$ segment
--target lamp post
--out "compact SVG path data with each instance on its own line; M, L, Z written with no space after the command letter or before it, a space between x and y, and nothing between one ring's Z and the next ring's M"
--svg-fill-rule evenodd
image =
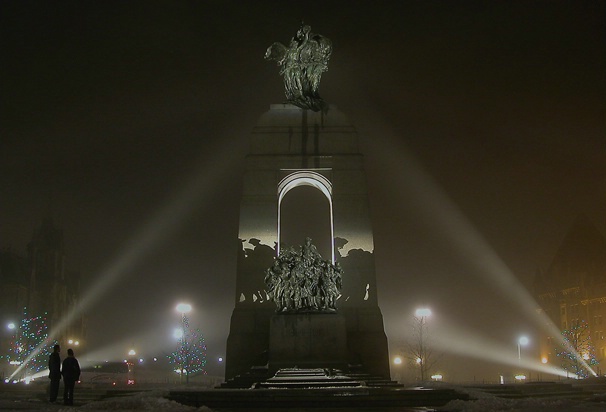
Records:
M520 336L517 343L518 353L518 362L521 369L521 346L525 346L529 343L529 339L525 336ZM523 374L515 377L520 381L524 380L526 378Z
M528 344L529 343L529 339L525 336L521 336L518 340L518 359L521 364L521 346L524 346Z
M18 330L16 325L13 321L6 324L7 331L5 336L4 332L0 338L0 349L3 355L8 354L11 349L11 337L14 333L14 342L17 342L18 337L17 334ZM15 365L13 360L9 360L9 365ZM3 381L7 383L11 379L7 378ZM2 373L2 377L4 380L4 373Z
M395 372L396 381L401 382L402 380L402 374L401 370L402 362L402 358L399 356L398 356L393 359L393 363L395 366Z
M176 306L176 310L181 314L182 329L180 355L180 382L182 382L182 377L185 372L186 374L186 384L189 380L189 376L188 371L184 368L187 366L189 357L189 350L187 346L187 334L188 322L186 314L190 312L192 308L190 304L180 303Z

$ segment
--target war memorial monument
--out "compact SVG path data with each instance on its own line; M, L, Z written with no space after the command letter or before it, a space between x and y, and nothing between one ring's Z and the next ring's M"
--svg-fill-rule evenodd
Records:
M268 48L264 58L277 61L284 83L287 102L271 105L252 131L243 182L239 227L239 247L234 308L227 342L225 382L215 391L172 390L169 398L188 405L233 408L263 408L417 406L442 405L461 396L452 390L408 390L390 379L388 346L377 298L373 238L365 173L355 128L335 106L326 103L318 93L320 77L327 68L332 49L331 40L311 32L310 27L303 25L287 47L277 42ZM308 186L320 193L328 206L328 218L320 221L329 226L323 231L329 239L318 248L305 230L287 235L283 230L283 206L290 191L301 186Z
M226 378L228 379L266 365L270 376L284 368L331 368L347 371L353 368L375 375L389 377L388 351L382 316L377 301L373 241L365 174L356 131L346 117L335 107L326 103L318 93L320 77L327 68L332 49L330 39L311 32L310 26L302 26L287 47L277 42L268 48L265 58L277 61L284 80L287 103L271 105L269 111L263 114L251 134L250 152L247 157L240 211L239 235L241 248L237 264L236 303L232 316L226 356ZM306 233L296 234L300 241L298 245L285 245L282 238L281 218L283 201L291 190L302 185L311 186L325 196L329 209L330 256L322 256ZM348 254L338 249L347 245Z

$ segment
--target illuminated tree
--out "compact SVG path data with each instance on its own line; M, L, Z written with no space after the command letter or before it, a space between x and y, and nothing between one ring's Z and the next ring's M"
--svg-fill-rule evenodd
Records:
M564 342L560 346L556 348L556 355L560 358L562 368L574 374L579 378L585 378L589 375L587 366L593 366L599 364L595 357L594 347L591 343L591 338L589 330L589 325L583 320L578 320L571 323L571 327L562 332Z
M168 356L169 361L175 368L175 372L186 376L186 382L189 382L189 376L198 373L206 374L205 366L207 362L206 357L206 347L203 335L199 329L193 330L189 328L189 322L187 317L183 315L183 328L178 339L177 349Z
M39 316L30 317L27 312L27 308L24 308L23 315L20 325L16 328L10 345L8 359L11 364L16 365L21 365L26 364L21 368L22 376L31 376L47 368L50 351L50 346L43 344L48 338L46 319L47 312ZM42 349L37 352L36 351L41 345Z

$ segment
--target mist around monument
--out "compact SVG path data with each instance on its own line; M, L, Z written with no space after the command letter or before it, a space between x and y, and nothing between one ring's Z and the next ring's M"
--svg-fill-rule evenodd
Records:
M445 381L471 381L480 380L498 381L500 375L512 379L518 372L520 360L528 361L529 378L538 379L541 374L551 374L559 379L565 379L561 371L549 369L530 353L536 350L536 341L531 337L529 346L519 347L519 336L529 333L541 319L528 315L533 312L532 301L526 292L529 282L516 282L520 277L539 266L546 266L571 219L572 211L586 207L591 211L599 210L603 200L587 201L583 194L588 183L581 182L574 166L570 166L566 174L558 174L562 188L569 188L568 180L577 180L576 190L571 190L564 200L555 194L559 189L552 187L549 170L559 169L554 152L564 151L561 142L575 133L575 147L590 147L589 139L577 134L578 130L587 130L572 120L562 126L563 115L545 102L545 113L526 114L529 107L515 104L527 99L514 99L515 91L499 103L487 98L472 85L477 81L485 86L493 81L483 83L481 74L472 82L460 82L470 93L460 94L473 101L474 93L484 96L485 109L466 115L461 108L470 102L454 98L456 87L447 84L451 71L441 79L433 74L437 66L427 63L423 70L412 68L417 57L410 58L407 64L398 65L392 53L378 55L365 48L368 55L378 57L371 62L362 63L356 47L349 46L341 53L337 47L331 58L331 68L323 76L322 93L327 105L334 104L351 116L360 132L362 148L366 158L372 159L369 174L373 228L378 231L373 247L353 245L356 236L335 237L335 259L341 260L345 275L362 279L364 275L356 272L356 267L369 265L369 261L376 260L377 284L361 281L348 284L337 304L351 296L362 299L370 292L377 293L379 306L385 317L385 332L389 340L387 360L392 378L410 383L416 382L421 378L411 356L411 363L399 369L393 358L407 354L406 344L412 337L415 309L425 307L433 308L433 316L427 323L429 335L427 342L431 342L438 357L444 363L436 362L435 367L449 371L443 374ZM92 222L98 213L87 208L88 200L76 200L78 210L72 216L84 218L75 227L68 222L65 232L67 241L72 243L71 255L89 255L82 252L84 245L95 243L101 253L92 264L84 262L83 267L92 273L86 289L94 292L87 296L81 309L102 307L104 312L121 314L116 319L124 320L125 324L109 319L95 320L96 330L106 330L116 334L97 333L95 338L101 350L94 355L108 354L120 359L132 344L140 347L147 345L148 353L156 353L158 349L174 349L175 343L170 335L180 316L173 310L177 299L204 296L204 303L197 303L191 319L213 334L209 368L220 372L224 366L217 359L226 354L222 352L229 316L222 313L230 311L232 302L240 302L240 293L234 292L232 284L215 287L215 281L199 279L227 279L226 283L235 283L235 279L224 273L235 272L236 263L230 257L233 253L217 253L217 249L238 250L240 260L245 255L252 270L263 271L270 267L269 256L275 257L276 250L274 242L247 236L236 241L240 243L235 247L237 225L228 219L210 218L215 221L202 224L203 218L188 220L184 216L197 215L219 216L218 209L224 209L236 215L239 195L228 194L230 184L225 185L217 183L228 176L239 175L243 170L239 163L249 146L234 138L221 150L214 150L223 145L200 144L204 153L216 153L211 157L201 156L205 165L193 167L191 159L183 161L183 155L172 164L179 164L180 175L160 169L156 170L153 163L162 164L154 152L161 151L170 160L175 152L151 139L149 147L130 149L129 139L145 141L153 134L153 130L139 130L138 122L130 122L126 128L132 134L132 138L125 138L116 146L128 148L122 152L128 153L130 171L120 171L118 180L111 180L112 172L98 172L108 174L103 180L114 183L84 190L97 211L106 210L113 217L105 221L102 230L89 231L83 222ZM149 128L162 130L168 137L185 132L194 125L205 134L210 135L216 132L218 125L229 130L230 137L247 133L250 127L232 125L232 120L217 120L226 118L225 114L202 115L205 122L213 126L206 129L186 115L190 109L173 111L163 110L166 117L159 116L166 124ZM335 88L341 88L340 96L360 96L352 87L342 87L348 84L340 74L360 63L366 65L366 71L376 73L375 66L384 61L391 76L383 76L377 83L378 76L370 76L371 91L365 98L333 99ZM270 85L271 98L253 107L233 111L246 114L249 126L266 110L269 103L281 104L281 86ZM92 116L85 109L72 111L74 118L66 119L59 116L57 123L64 125L44 128L51 137L58 133L58 129L73 127L68 125L89 123ZM421 79L417 84L423 86L423 75L440 85L439 91L415 92L415 86L408 88L399 87L401 80L393 81L402 72L402 78ZM530 127L503 121L499 114L508 112L519 119L544 116L554 122L553 128L542 129L537 119ZM246 99L242 94L253 93L243 86L238 93L224 94L222 88L211 89L217 107L226 106L226 102ZM285 41L295 32L297 24L289 24L289 28L281 31L279 35L264 36L255 51L261 61L264 48L274 40ZM121 304L133 300L139 293L156 306L164 309L145 316L133 306ZM525 138L524 130L535 130L541 129L540 134L549 135L554 146L544 147L540 140L531 138L529 146L517 145ZM371 95L387 88L402 101L409 101L404 110L390 98L372 99ZM165 265L166 257L159 251L165 247L173 256L196 255L200 259L195 265L182 258L171 260L171 265ZM569 97L570 105L559 103L568 115L574 119L574 104L581 110L586 106L571 93ZM279 71L268 62L261 62L266 77L276 84L280 83ZM530 63L527 68L536 83L550 91L550 81L538 75L538 71ZM519 237L517 242L508 242L506 238L521 231L515 228L522 226L527 228L538 227L535 233ZM110 192L120 194L120 210L110 208L103 199ZM120 155L116 156L98 156L96 169L103 170L101 164L120 164ZM245 294L246 302L267 300L266 294L250 290ZM506 207L507 199L515 195L514 186L519 186L526 196L518 199L513 207ZM469 133L474 133L475 127L485 132L485 144L478 144L474 139L465 137ZM428 106L444 113L443 122L456 126L434 126L441 116L429 116ZM547 193L553 208L540 207L536 192ZM143 112L149 111L154 99L148 99L142 106L127 98L123 106L144 107ZM500 312L506 314L498 328L489 327L490 317ZM318 30L336 40L328 24L316 26L315 22L309 21ZM461 49L449 56L456 75ZM550 159L550 167L532 158L535 151ZM153 189L147 178L165 182L164 190ZM582 160L581 150L570 149L566 158ZM494 117L501 119L501 124L489 132L485 128ZM24 202L23 207L31 217L34 204L45 203L38 201ZM111 118L116 115L103 104L103 97L95 102ZM180 113L177 117L185 122L178 126L167 118L176 112ZM406 123L392 120L407 116L401 113L415 113L407 118L410 129L403 127ZM95 179L96 173L82 172L82 180ZM25 229L13 230L7 227L7 233L20 233L15 238L20 240ZM200 101L199 97L191 95L190 81L185 93L193 101ZM139 166L144 166L146 177L131 172ZM471 290L478 285L484 286L484 292L477 296ZM189 79L199 77L203 67L213 67L210 63L200 67ZM480 158L471 155L478 147L486 148ZM364 109L355 108L351 111L353 101L366 103ZM477 188L481 173L491 178ZM565 76L559 83L572 84L574 77ZM137 201L136 192L147 192L149 196ZM191 185L184 182L199 171L199 175ZM496 144L489 136L499 135L503 144ZM80 138L87 135L88 127L76 133ZM408 137L407 143L402 143L402 137L408 133L419 137ZM497 169L510 170L510 175L497 174ZM86 143L71 145L75 153ZM473 59L489 66L490 59ZM308 134L311 143L315 137L313 127ZM152 292L158 285L163 289L163 294ZM189 280L183 273L200 274ZM527 61L538 63L543 59L530 57ZM580 91L587 91L580 80L577 85ZM177 237L188 239L187 245L177 241ZM515 156L507 156L511 152L519 153L519 164ZM468 121L468 117L483 120L477 123ZM585 118L591 120L591 110L587 109ZM215 331L224 331L219 338L214 337ZM539 240L539 232L545 235L546 241ZM592 164L591 156L584 156L588 164ZM563 211L555 206L563 204L567 210ZM229 180L235 187L239 178ZM516 260L519 251L526 257ZM53 146L64 146L51 144L47 147L50 153ZM537 101L528 98L528 106ZM493 53L483 48L484 52L494 57ZM94 87L99 78L89 82ZM483 209L488 212L485 216L478 212ZM59 223L66 223L65 213ZM134 81L130 86L136 89L138 84ZM117 126L114 134L122 136L117 130L121 128ZM497 74L506 74L504 70L497 70ZM69 156L61 156L69 164ZM51 162L39 162L53 167ZM122 225L128 231L118 231ZM358 83L363 90L365 81ZM342 248L337 245L341 241L345 242ZM512 76L507 78L516 86ZM412 51L419 52L424 48L420 47ZM22 88L25 95L30 88ZM510 139L518 134L521 139ZM409 57L419 55L409 52ZM143 205L149 213L142 212ZM178 229L188 225L188 230ZM70 241L69 234L76 234ZM450 136L444 140L438 136ZM415 31L406 31L408 36ZM418 59L423 61L423 52ZM112 98L112 107L117 107ZM496 59L502 64L506 60ZM592 171L601 169L588 167ZM63 196L58 189L59 199ZM161 83L162 78L154 79ZM154 159L148 162L143 158ZM360 44L365 40L358 38ZM227 240L226 232L231 234Z

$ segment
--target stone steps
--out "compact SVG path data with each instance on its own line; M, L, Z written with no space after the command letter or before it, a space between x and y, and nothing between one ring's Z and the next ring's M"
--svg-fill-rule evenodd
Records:
M325 369L316 368L312 369L282 369L277 372L275 376L255 385L255 388L278 389L286 388L290 389L309 388L328 388L336 387L340 388L359 387L365 386L364 382L356 380L344 375L339 371Z
M317 388L329 388L340 387L344 388L361 387L388 388L401 388L402 385L394 381L380 377L358 372L352 373L345 373L339 370L324 368L288 368L286 369L281 369L272 377L268 377L267 372L251 371L246 374L238 376L220 385L219 389L251 388L256 389Z

